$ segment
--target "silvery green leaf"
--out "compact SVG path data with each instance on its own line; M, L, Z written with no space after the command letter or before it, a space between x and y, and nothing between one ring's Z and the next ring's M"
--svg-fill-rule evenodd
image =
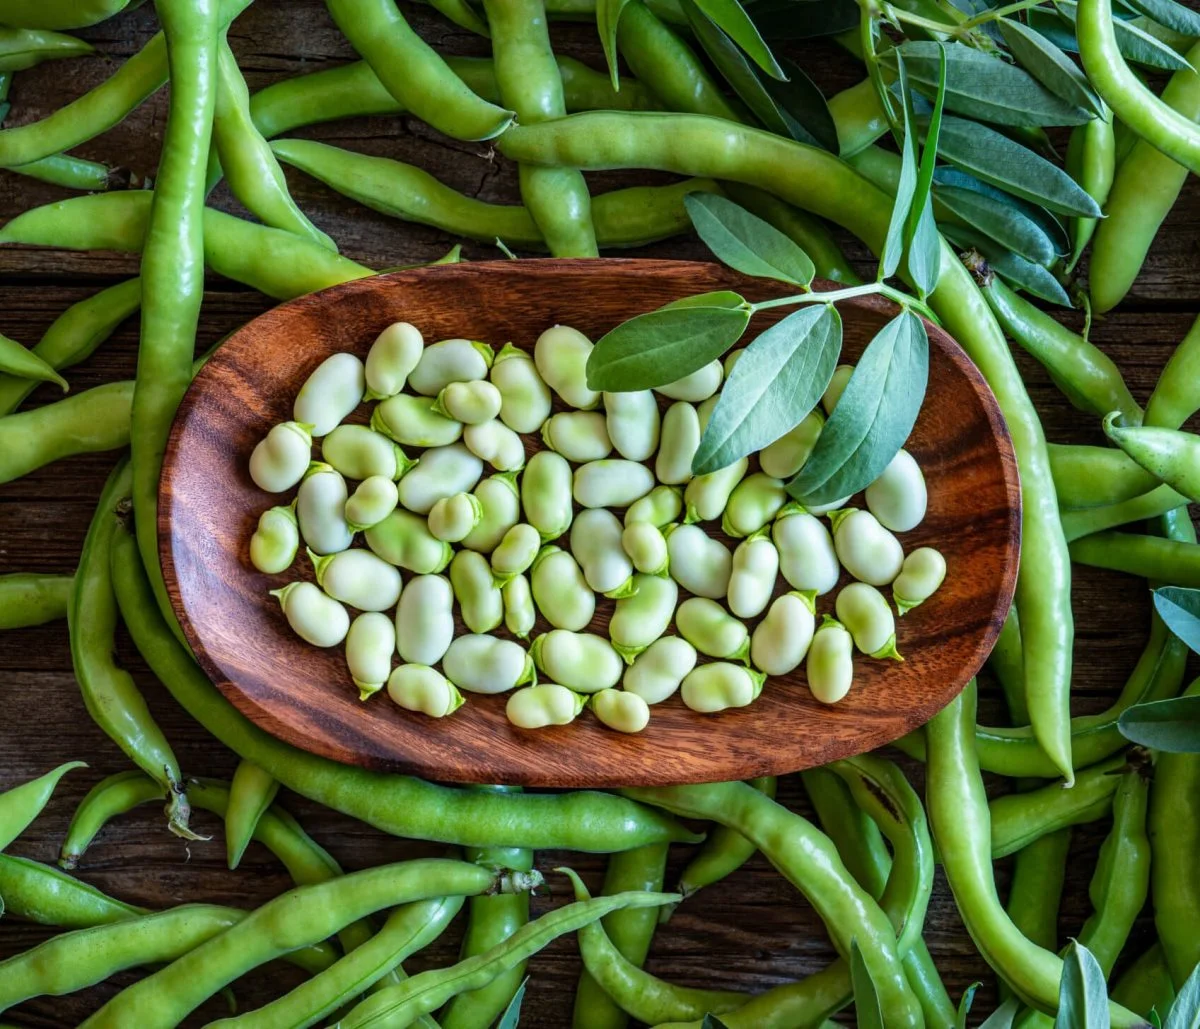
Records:
M1196 754L1200 753L1200 696L1192 695L1134 705L1120 715L1118 725L1121 734L1130 741L1158 751Z
M950 166L942 166L935 171L934 180L937 186L948 186L972 191L1014 208L1035 225L1049 238L1055 254L1062 256L1070 250L1070 240L1065 226L1058 216L1037 205L981 181L974 176Z
M880 256L879 279L885 279L893 275L899 266L903 250L905 230L918 175L916 132L910 118L911 105L907 98L909 94L905 62L901 56L897 58L897 69L901 96L906 98L902 105L903 117L903 137L898 142L901 148L901 168L885 243Z
M520 1014L528 978L525 978L522 982L497 1023L495 1029L517 1029L520 1019Z
M855 939L851 939L851 972L857 1029L886 1029L876 988Z
M764 77L762 84L780 110L802 129L807 138L799 138L793 129L792 136L801 142L810 142L836 154L838 150L837 129L824 97L820 90L796 63L783 57L779 62L790 77L785 82Z
M620 90L620 77L618 64L617 33L620 16L629 0L596 0L596 23L602 46L614 90Z
M906 248L905 254L908 277L923 298L935 290L940 276L941 260L941 238L934 217L931 198L927 197L920 211L916 226Z
M716 257L729 266L748 275L773 279L807 287L815 273L814 265L808 256L794 241L767 222L722 196L708 193L693 193L685 197L685 207L697 232Z
M1169 629L1191 650L1200 653L1200 590L1182 587L1168 586L1153 590L1155 609Z
M760 67L771 77L781 79L786 75L739 0L694 0L697 7L724 32Z
M1012 1029L1015 1018L1021 1008L1020 1002L1014 997L1006 1001L982 1023L979 1029Z
M937 231L930 194L936 165L937 147L946 94L948 75L947 48L936 43L940 54L938 78L934 105L926 131L911 208L908 217L905 242L908 276L923 298L935 289L940 275L941 251L941 240ZM909 124L916 124L916 119L910 105L914 94L910 90L905 97Z
M960 43L946 45L948 66L946 108L956 113L1002 125L1029 127L1081 124L1089 119L1089 112L1064 100L1047 89L1027 72L992 55ZM937 87L939 50L944 45L936 42L910 41L879 56L885 67L894 67L897 55L902 54L908 67L909 80L917 88L930 94Z
M1093 955L1082 945L1072 939L1064 955L1058 1010L1054 1025L1056 1029L1110 1029L1110 1022L1105 975Z
M788 493L805 504L823 504L859 491L875 480L907 440L923 403L928 377L928 339L923 320L907 310L886 323L864 351L804 467L787 486Z
M1114 19L1113 28L1119 50L1127 60L1149 67L1170 71L1186 69L1192 66L1173 49L1149 33L1130 22ZM1078 5L1073 0L1056 0L1055 7L1073 26Z
M1165 1029L1200 1029L1200 963L1192 971L1176 995L1168 1015Z
M992 269L1009 285L1051 303L1066 307L1072 307L1069 297L1055 276L1045 267L1026 260L1000 246L990 239L978 232L956 224L942 223L942 234L956 246L962 249L974 249L984 257Z
M1168 29L1186 36L1193 37L1200 36L1200 13L1174 0L1129 0L1130 5L1148 18Z
M841 317L832 305L811 305L795 311L761 334L746 347L721 390L693 460L693 473L699 475L720 469L764 447L795 427L816 406L830 381L841 350Z
M964 992L959 1004L956 1015L956 1020L954 1029L967 1029L967 1018L972 1006L975 994L981 983L975 982L969 986Z
M1097 117L1102 116L1105 106L1092 88L1083 72L1063 51L1044 35L1021 22L1010 18L1000 18L997 22L999 31L1016 60L1046 88L1066 102Z
M1057 255L1054 243L1041 228L1015 207L985 194L955 186L939 185L934 193L940 208L1005 248L1033 262L1044 265L1051 263Z

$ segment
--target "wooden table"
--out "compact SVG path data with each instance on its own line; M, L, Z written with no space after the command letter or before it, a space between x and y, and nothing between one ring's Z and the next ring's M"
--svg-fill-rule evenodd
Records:
M648 969L688 985L757 991L814 972L834 955L815 914L765 862L757 858L734 876L683 905L655 939ZM69 775L43 817L11 848L13 853L52 862L74 806L99 778L128 767L127 759L89 720L73 678L64 624L0 635L0 788L14 785L68 759L86 759L90 768ZM218 823L200 812L194 824L215 839L187 845L167 834L160 812L149 807L119 820L91 847L78 874L127 901L158 908L193 900L252 906L288 888L286 874L260 845L252 844L238 872L227 871ZM1094 324L1091 336L1119 363L1136 397L1145 400L1160 369L1200 308L1197 250L1200 193L1191 180L1122 310ZM22 570L72 572L110 457L70 459L0 489L0 573ZM1103 709L1119 689L1144 643L1150 613L1142 581L1080 569L1075 584L1077 643L1073 701L1079 714ZM136 257L0 249L0 331L31 345L61 310L106 285L137 273ZM514 170L484 143L451 142L411 117L338 122L304 135L418 164L456 188L485 200L511 202L517 195ZM354 56L317 0L258 0L229 33L252 90L284 77L346 62ZM375 267L431 261L456 242L434 230L390 220L353 204L298 173L287 173L294 196L315 222L335 237L346 255ZM287 793L280 799L348 870L443 849L399 841ZM235 759L189 719L159 687L122 634L119 649L188 773L229 777ZM976 1012L994 1007L993 979L965 932L940 877L926 926L926 940L953 996L982 979ZM8 125L43 117L111 73L112 63L95 58L43 66L17 75ZM569 1025L572 990L579 966L575 943L566 937L534 959L523 1025L548 1028ZM161 92L110 133L81 147L80 154L153 176L167 104ZM1051 441L1102 442L1097 425L1068 406L1040 368L1017 355ZM198 344L201 350L270 305L268 299L216 278L208 284ZM1076 934L1090 910L1085 889L1106 827L1100 824L1076 832L1060 924L1062 939ZM72 1026L134 977L126 974L81 995L26 1004L7 1019L35 1027ZM70 377L76 390L133 374L138 325L132 320ZM150 4L82 34L118 61L139 49L156 29ZM815 42L795 51L829 94L862 74L832 43ZM0 220L66 195L62 190L8 173L0 173ZM486 42L415 8L411 20L433 45L450 52L486 54ZM253 1008L297 980L290 968L272 966L236 985L241 1008ZM556 47L599 68L604 65L593 25L554 25ZM0 922L0 959L49 937L47 929L3 918ZM409 964L417 969L452 961L461 929L457 927ZM699 241L684 238L632 252L642 256L704 257ZM543 869L568 861L597 886L602 860L584 855L542 854ZM999 722L1003 714L994 682L984 680L982 717ZM594 192L660 176L588 175ZM804 812L807 804L794 776L780 784L781 801ZM550 890L534 902L537 912L566 899L562 879L552 876ZM1140 952L1153 932L1148 912L1136 927L1127 957ZM846 238L846 252L866 269L873 263L862 247ZM223 187L213 196L216 206L241 212ZM672 879L688 858L682 846L671 854ZM467 245L470 258L496 256L489 246ZM223 1013L220 1000L200 1010L209 1019ZM1003 889L1010 863L997 866ZM46 388L34 400L53 399Z

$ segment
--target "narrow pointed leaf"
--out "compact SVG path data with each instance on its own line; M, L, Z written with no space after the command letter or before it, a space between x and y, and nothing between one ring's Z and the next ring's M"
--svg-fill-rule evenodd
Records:
M940 272L941 242L935 222L930 194L936 165L937 147L945 101L948 69L945 47L938 43L940 58L936 97L927 130L906 231L907 268L910 279L924 298L936 288ZM909 123L916 124L913 112L909 110ZM910 105L913 95L910 91L905 100Z
M955 1029L967 1029L967 1018L972 1006L975 994L981 983L977 982L970 985L964 992L957 1010L956 1016Z
M693 193L685 197L685 207L697 232L716 257L732 268L751 276L769 278L806 287L815 275L814 265L806 253L793 241L773 226L731 201L717 194Z
M1064 954L1058 1013L1054 1023L1055 1029L1111 1029L1105 976L1094 956L1082 945L1073 939Z
M852 0L759 0L746 9L765 40L792 40L834 35L853 30L859 25L859 6Z
M750 317L750 309L713 306L674 306L640 315L617 326L598 341L587 361L587 381L590 388L609 392L634 391L668 384L697 370L725 353L742 336Z
M980 233L959 225L943 224L941 228L943 235L960 249L974 249L984 256L993 270L1010 286L1023 290L1033 296L1064 307L1072 307L1070 299L1061 284L1049 270L1008 251Z
M1114 18L1113 27L1118 49L1127 60L1152 68L1170 71L1186 69L1191 67L1188 61L1169 46L1130 22ZM1077 5L1073 0L1056 0L1055 7L1073 25L1076 17Z
M786 488L793 497L812 505L827 503L863 489L876 479L908 439L924 398L928 376L928 338L922 320L910 312L903 312L885 325L866 348L806 464Z
M1055 254L1064 255L1070 250L1070 241L1065 225L1059 216L1038 205L1013 195L990 184L982 182L971 174L949 166L942 166L935 171L934 180L937 186L945 185L969 190L991 198L1017 210L1036 225L1051 241Z
M1172 0L1129 0L1130 6L1160 25L1175 32L1192 37L1200 36L1200 13Z
M719 307L733 309L745 307L747 302L741 295L733 291L719 290L684 297L664 305L660 309L692 307Z
M823 94L815 84L794 61L784 58L779 61L789 77L786 82L764 77L762 84L781 111L803 130L810 139L797 139L801 142L811 142L833 153L838 153L838 142L837 129Z
M526 977L521 983L496 1025L495 1029L518 1029L522 1005L528 979Z
M1200 696L1183 696L1165 700L1135 705L1121 714L1118 724L1121 734L1130 741L1155 750L1176 753L1200 753Z
M906 248L906 267L909 279L917 288L922 298L933 292L940 276L941 258L941 239L934 217L931 199L927 197L913 234Z
M596 0L596 18L598 32L614 90L620 90L620 78L618 64L617 33L620 16L629 0Z
M1170 586L1159 588L1153 591L1155 609L1169 629L1192 651L1200 653L1200 590L1181 587Z
M1169 1012L1165 1029L1200 1029L1200 963L1193 970L1177 994Z
M812 305L795 311L758 336L746 348L724 385L693 459L692 472L699 475L720 469L762 448L794 428L817 405L831 379L841 348L841 317L832 305Z
M851 939L851 974L857 1029L886 1029L876 988L855 939Z
M755 25L738 0L694 0L697 6L739 46L754 62L773 78L784 79L785 74Z
M1015 207L986 195L963 188L938 185L935 195L940 206L1001 246L1030 261L1044 265L1051 263L1057 255L1057 249L1053 240L1036 224Z
M1021 1008L1020 1002L1014 997L1006 1001L982 1023L979 1029L1012 1029L1015 1018Z
M1002 18L997 21L999 30L1016 60L1045 87L1068 104L1086 111L1097 117L1103 114L1103 103L1094 91L1080 68L1068 57L1064 51L1043 34L1014 19Z
M917 181L918 170L917 166L915 128L911 123L909 114L911 105L906 98L902 104L903 120L903 138L897 141L901 148L901 168L884 248L880 256L880 279L885 279L894 274L899 265L903 250L905 228ZM901 97L908 97L907 73L904 58L896 60Z

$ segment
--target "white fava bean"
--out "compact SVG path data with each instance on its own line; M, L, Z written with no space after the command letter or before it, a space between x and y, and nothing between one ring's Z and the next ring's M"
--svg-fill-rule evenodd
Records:
M678 401L670 406L663 418L660 445L655 461L655 475L660 482L671 485L688 483L693 477L692 462L700 443L701 431L699 419L695 407L684 401Z
M722 599L727 594L732 568L732 555L722 542L710 536L698 525L677 525L667 533L670 576L681 586L694 595L711 599Z
M250 539L249 552L251 563L257 570L266 574L280 574L293 563L299 544L299 534L293 501L293 505L273 507L263 512Z
M597 718L606 726L622 733L636 733L642 731L649 724L650 712L647 703L638 695L615 689L607 689L597 693L592 697L591 706Z
M396 567L366 549L350 549L320 558L310 550L309 557L313 564L318 585L333 598L360 610L376 612L389 609L397 603L401 590L401 576Z
M530 567L537 556L542 544L540 535L534 527L526 523L518 523L508 530L496 548L492 551L490 563L497 585L502 586L515 576L522 574Z
M487 558L475 551L463 550L455 554L449 568L450 581L465 624L473 633L486 633L499 626L503 620L503 601L499 587L495 584Z
M502 472L518 471L525 465L525 452L523 438L496 418L485 423L467 425L464 430L463 441L468 449L477 457L489 463L496 470Z
M941 553L933 548L921 547L906 556L901 571L892 584L893 596L899 615L903 616L906 612L921 604L936 592L944 580L946 573L946 562Z
M269 592L278 599L288 623L295 633L312 645L325 648L334 646L342 642L349 628L349 616L342 604L327 595L316 585L310 582L293 582L280 589Z
M729 535L736 537L749 536L767 526L789 500L782 481L760 472L752 474L741 480L731 493L722 517L722 529Z
M728 353L723 360L722 365L725 380L728 380L734 368L744 355L746 348L739 348Z
M523 573L514 576L505 583L501 591L504 605L504 623L509 632L521 639L527 638L534 626L536 619L536 612L528 578Z
M815 606L811 594L797 591L791 591L775 599L766 615L755 629L751 641L750 659L753 665L768 675L785 675L795 670L805 658L813 638L815 629Z
M355 355L343 352L332 355L319 365L309 376L297 394L293 406L293 416L296 421L311 427L310 432L314 438L326 435L346 418L363 399L365 390L365 373L363 362Z
M372 551L389 563L419 574L439 573L449 562L453 552L450 544L437 539L429 532L427 519L401 509L396 509L381 521L365 531L365 540Z
M441 660L453 640L455 631L453 609L454 597L450 582L442 575L426 574L410 578L401 593L395 616L397 651L404 662L420 665L435 665Z
M393 670L387 682L387 691L392 700L402 708L437 718L449 716L464 703L464 698L457 688L443 675L428 665L417 663L407 663Z
M547 683L526 687L516 691L509 697L506 706L506 717L511 724L522 729L537 729L555 725L566 725L573 721L582 710L587 699L558 684Z
M602 394L604 404L607 431L613 445L621 456L629 460L646 461L655 451L659 444L661 418L656 397L650 389L626 392L606 392Z
M621 679L622 661L609 640L599 635L556 629L535 638L531 647L531 654L537 668L549 679L577 692L592 693L614 686Z
M686 508L685 522L709 521L721 518L732 492L745 475L748 468L748 459L743 457L729 466L710 473L693 478L687 485L684 496Z
M847 584L838 594L835 604L837 618L851 634L857 648L872 658L889 658L900 661L904 660L896 649L895 619L885 598L874 586L861 582Z
M853 643L851 635L839 622L827 615L813 637L807 654L806 673L810 690L817 701L827 704L837 703L848 693L853 681Z
M745 707L752 703L761 692L765 677L762 673L733 663L719 661L698 666L683 679L680 691L682 700L687 707L699 713L714 713L733 708Z
M581 567L588 584L594 591L615 599L625 596L632 587L633 566L622 545L622 523L605 507L584 510L575 518L570 535L570 548Z
M818 518L799 505L788 504L781 510L772 527L772 537L779 554L781 572L785 580L797 591L810 591L815 595L823 595L835 588L841 570L830 532Z
M661 485L654 488L649 494L630 505L626 512L624 521L627 526L637 522L648 522L662 529L669 524L678 520L683 510L682 491L676 487Z
M575 558L568 552L557 546L546 546L539 553L530 571L532 594L538 610L556 628L579 632L591 621L595 611L595 595L586 582Z
M364 700L380 690L388 680L391 670L391 661L395 648L395 631L392 619L376 611L366 611L355 618L350 625L346 638L346 660L352 679L360 694L359 699Z
M657 392L671 399L699 403L713 396L720 387L724 372L720 360L715 359L699 369L676 381L656 388Z
M779 552L765 531L764 529L742 541L734 551L732 558L730 579L727 591L727 602L732 613L740 618L753 618L766 609L773 592L779 568Z
M450 383L472 381L486 378L493 361L493 351L487 343L458 338L440 341L425 347L417 364L408 377L408 385L414 392L427 396L434 397Z
M821 515L840 510L844 508L846 504L850 499L851 495L848 495L830 502L823 504L816 504L806 503L802 505L807 512L814 515Z
M534 347L534 360L538 371L545 382L569 406L583 410L593 409L599 404L600 394L587 386L586 365L594 344L579 331L564 325L556 325L539 335Z
M666 700L678 690L683 680L696 666L697 652L690 643L678 636L662 636L639 654L624 674L622 685L626 692L638 695L648 704L655 704Z
M540 451L531 458L522 475L520 489L521 501L526 518L538 531L544 540L555 539L567 532L573 520L572 491L572 471L568 462L562 455L549 451Z
M496 694L506 692L520 685L535 682L535 671L532 659L520 644L485 634L458 635L452 642L441 663L446 677L460 689L482 694Z
M377 524L398 507L399 495L396 483L390 478L382 476L370 476L362 481L346 502L344 514L348 525L354 531L360 531Z
M430 531L437 539L452 543L465 539L480 521L483 513L481 502L472 494L463 492L438 500L428 514L428 523Z
M745 661L749 650L749 633L745 624L727 613L720 604L707 598L693 597L680 604L675 614L676 626L681 636L693 645L699 652L711 657Z
M435 400L433 411L467 425L482 424L498 417L502 402L499 390L488 380L474 380L469 382L453 382L442 389Z
M702 435L707 426L709 421L720 399L720 394L716 394L697 405L697 411Z
M422 455L416 467L400 480L399 495L401 505L411 512L427 516L437 500L472 490L479 481L483 470L482 460L459 442L448 446L428 449Z
M799 424L762 450L758 456L762 472L780 479L787 480L797 474L807 461L818 440L825 418L819 410L814 409Z
M573 411L554 414L543 425L541 435L546 445L572 462L580 463L603 459L612 452L612 443L609 437L604 414L594 411Z
M385 400L373 410L369 427L402 445L426 448L446 446L455 442L462 436L463 424L435 411L433 399L406 394L399 394Z
M621 543L633 566L639 572L654 575L667 575L669 568L669 558L667 541L661 530L651 522L632 522L624 527L621 538Z
M615 650L630 664L639 654L665 634L674 614L678 598L678 588L673 579L637 573L634 577L635 593L617 601L609 626L609 636Z
M463 547L483 553L491 553L509 529L520 520L520 503L514 473L504 473L490 476L479 483L473 494L480 503L482 510L482 516L478 524L462 542Z
M871 512L861 509L844 509L833 513L833 537L836 554L843 567L856 579L874 586L882 586L891 583L900 572L904 557L903 548L894 535L882 526Z
M865 490L866 506L884 527L894 532L906 532L916 527L924 519L927 507L927 492L923 474L916 460L906 450L900 449L881 475Z
M408 322L396 322L384 329L369 349L365 364L365 381L367 389L367 399L378 400L400 393L404 387L408 376L416 366L423 352L424 344L422 334Z
M309 548L319 554L329 554L348 549L354 535L345 520L345 507L348 497L347 485L343 476L327 464L315 463L301 482L296 501L296 511L300 533Z
M575 500L583 507L595 508L606 507L620 508L627 507L651 491L655 484L654 476L650 469L639 463L621 459L606 459L582 464L575 470L572 492Z
M836 366L829 384L821 399L821 403L827 415L832 414L854 371L854 365L843 364Z
M292 421L276 424L255 447L250 458L249 469L251 478L259 488L271 493L283 492L292 488L303 478L311 462L312 438L306 426Z
M542 379L529 353L508 343L501 350L491 368L490 379L502 396L499 418L517 433L532 433L538 431L550 415L552 399L550 389Z
M322 459L348 479L361 480L374 476L383 476L397 481L418 463L408 457L400 447L386 436L362 425L346 424L335 427L322 442Z

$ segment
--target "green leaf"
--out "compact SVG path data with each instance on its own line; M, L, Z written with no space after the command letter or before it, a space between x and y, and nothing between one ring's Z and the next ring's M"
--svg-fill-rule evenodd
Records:
M496 1024L495 1029L518 1029L521 1009L528 980L527 976L521 983L513 997Z
M938 87L939 47L947 50L948 72L946 107L953 112L1001 125L1031 127L1083 124L1090 118L1088 111L1067 102L1046 88L1027 72L996 57L961 43L947 45L936 42L910 41L880 56L881 63L892 68L901 54L908 67L909 78L916 88L930 93Z
M1131 741L1151 749L1173 753L1200 753L1200 695L1190 695L1132 706L1121 714L1118 724L1121 734Z
M788 81L780 81L768 78L762 80L762 84L782 113L794 123L792 134L799 142L808 142L836 154L839 148L836 125L823 95L816 85L794 61L784 58L779 62L789 76ZM806 138L798 138L794 128L799 127Z
M1200 963L1192 971L1175 998L1168 1015L1165 1029L1200 1029Z
M985 258L992 269L1010 286L1023 290L1033 296L1064 307L1071 307L1071 301L1061 284L1049 270L1008 251L980 233L962 226L943 223L941 227L943 235L960 249L975 249Z
M981 983L976 982L967 987L960 1001L956 1015L955 1029L967 1029L967 1018L972 1006L975 994Z
M935 194L939 204L965 223L1003 247L1028 260L1041 265L1049 265L1057 255L1055 243L1039 226L1014 206L986 194L955 186L939 185Z
M725 353L743 334L751 314L749 307L731 308L719 306L680 306L676 305L640 315L617 326L598 341L587 359L587 383L591 389L613 392L634 391L668 384L697 370Z
M983 182L970 174L949 166L942 166L935 171L934 180L936 184L967 189L991 198L1015 209L1032 222L1049 238L1054 254L1065 255L1070 249L1070 240L1067 230L1060 217L1035 204Z
M941 55L937 91L922 153L912 204L909 215L905 243L909 278L918 289L922 299L935 289L940 274L941 240L936 227L930 194L936 163L937 147L946 93L947 73L946 48L938 44ZM910 124L915 123L915 117L908 111ZM911 92L906 98L906 105L911 103Z
M1098 117L1103 116L1104 104L1091 87L1085 75L1063 50L1044 35L1015 19L1002 18L997 21L998 28L1013 55L1026 70L1054 94L1070 105L1089 112Z
M1006 1001L982 1023L979 1029L1012 1029L1015 1018L1021 1007L1020 1002L1014 997Z
M804 287L810 283L815 273L813 262L797 244L773 226L723 196L707 193L693 193L685 196L685 207L697 232L716 257L732 268L750 276L774 279Z
M789 494L806 504L825 504L863 489L877 478L907 440L921 408L928 379L928 337L922 320L910 312L902 312L883 327L864 351L832 415L828 419L806 464L787 487Z
M718 470L764 447L795 427L817 405L832 377L841 347L842 325L840 315L832 305L812 305L793 312L749 343L726 381L708 421L691 467L696 476Z
M855 939L851 939L851 970L857 1029L886 1029L876 988Z
M1106 979L1096 959L1085 946L1072 939L1064 955L1058 1010L1054 1025L1056 1029L1110 1029Z
M978 123L947 115L943 120L939 142L939 154L946 161L1001 189L1058 213L1088 217L1100 217L1100 207L1067 173L1032 151L996 131Z
M1114 18L1113 26L1118 48L1127 60L1152 68L1173 71L1191 68L1189 62L1170 47L1142 29L1126 21ZM1055 7L1062 16L1073 25L1076 19L1077 5L1073 0L1056 0Z
M1191 37L1200 36L1200 13L1172 0L1128 0L1130 6L1160 25L1175 32Z
M725 290L718 290L684 297L664 305L659 310L671 308L702 307L721 307L731 309L736 309L746 307L747 303L743 296L733 291Z
M1182 587L1168 586L1153 590L1154 605L1155 609L1166 625L1188 648L1200 654L1200 590Z
M899 265L903 250L905 228L917 182L916 134L910 118L911 105L908 99L909 94L905 61L899 57L897 66L901 95L904 99L903 107L903 138L897 141L901 149L901 168L887 234L880 258L879 279L883 280L894 274Z
M701 1024L701 1029L728 1029L727 1024L715 1015L711 1013L706 1013Z
M786 76L752 20L737 0L693 0L697 7L722 30L760 67L773 78L782 79Z
M746 9L765 40L792 40L834 35L856 29L859 23L859 6L852 0L758 0Z
M629 0L596 0L596 18L598 32L614 90L620 90L620 77L618 64L617 33L620 16Z
M1163 1029L1161 1019L1158 1014L1156 1008L1152 1007L1147 1015L1147 1021L1153 1029Z

